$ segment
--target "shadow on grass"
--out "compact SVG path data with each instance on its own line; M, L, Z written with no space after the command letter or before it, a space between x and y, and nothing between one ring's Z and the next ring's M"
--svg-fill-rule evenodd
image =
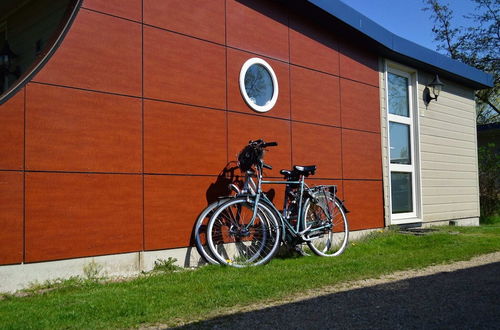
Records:
M255 329L385 329L401 328L406 329L451 329L499 329L500 321L500 262L488 265L405 280L332 294L289 304L221 317L184 326L176 329L232 329L236 328Z

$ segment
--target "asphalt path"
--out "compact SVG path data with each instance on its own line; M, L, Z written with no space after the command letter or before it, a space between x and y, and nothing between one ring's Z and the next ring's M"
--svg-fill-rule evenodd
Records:
M500 329L500 261L489 264L452 271L445 271L426 276L421 276L329 294L285 304L218 317L210 320L189 324L176 329Z

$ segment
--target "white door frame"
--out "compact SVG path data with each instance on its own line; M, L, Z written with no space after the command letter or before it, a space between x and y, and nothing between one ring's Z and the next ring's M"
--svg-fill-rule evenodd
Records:
M386 134L388 169L388 181L389 193L388 197L390 217L390 224L400 224L421 222L421 186L419 140L418 136L419 128L418 101L417 93L418 87L417 74L415 70L403 68L399 65L386 62L385 69L385 88ZM410 129L410 145L411 151L409 155L411 158L411 164L391 164L390 147L390 122L398 123L408 125ZM392 199L391 172L396 172L411 173L412 195L412 211L403 213L392 213ZM389 113L389 85L388 76L389 72L408 79L408 95L409 117L395 115Z

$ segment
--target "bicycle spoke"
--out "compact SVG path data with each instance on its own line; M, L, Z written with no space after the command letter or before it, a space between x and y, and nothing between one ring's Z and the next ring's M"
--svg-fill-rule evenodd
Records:
M304 214L306 223L312 226L311 232L307 233L308 244L313 252L321 256L336 256L341 254L347 245L348 239L348 234L347 219L340 203L330 193L320 192L314 199L310 199L306 204Z
M270 211L259 205L254 221L252 222L254 211L254 207L244 199L240 199L230 203L222 209L215 213L210 222L208 230L209 234L209 245L215 256L220 262L237 267L258 264L265 262L272 256L278 247L279 243L279 230L273 229L278 226L276 219L272 216ZM249 225L251 221L253 225Z

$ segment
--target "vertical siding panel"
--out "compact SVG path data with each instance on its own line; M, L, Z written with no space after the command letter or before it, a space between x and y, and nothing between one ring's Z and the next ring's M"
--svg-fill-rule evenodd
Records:
M423 193L423 216L425 222L474 217L479 217L479 192L475 104L472 90L441 78L445 84L444 88L437 101L431 101L427 108L420 101L421 125L421 137L422 141L421 150ZM421 96L427 82L433 79L431 75L421 73L422 80L419 86L419 96ZM463 200L461 196L466 196L467 202Z

